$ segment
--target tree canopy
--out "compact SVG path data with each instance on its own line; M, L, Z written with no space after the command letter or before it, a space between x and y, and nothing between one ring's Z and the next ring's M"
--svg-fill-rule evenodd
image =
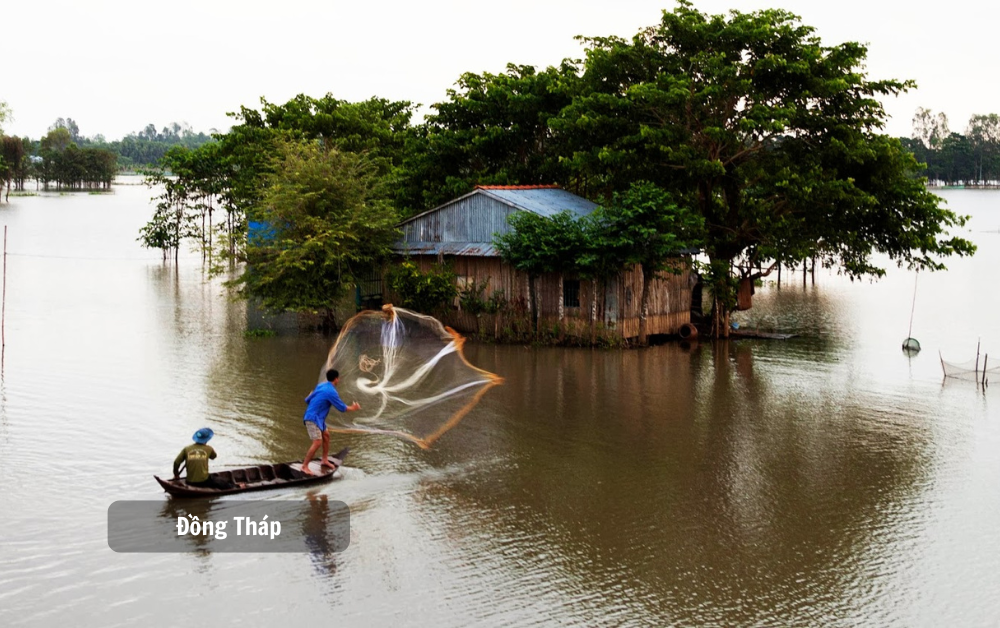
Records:
M366 157L319 145L314 141L289 141L279 143L272 174L267 175L261 200L251 209L249 220L259 225L259 231L251 232L246 247L246 270L233 283L245 297L259 297L266 307L279 310L324 311L331 318L335 304L353 284L356 273L382 260L397 235L395 211L375 194L377 166Z
M503 73L464 74L423 123L411 126L412 104L375 98L356 103L301 95L281 105L262 101L260 109L240 108L231 132L218 136L218 147L198 149L213 176L190 181L206 180L226 211L230 234L228 256L241 260L240 237L248 216L272 190L278 162L269 158L289 142L311 141L342 156L364 156L371 197L407 216L440 204L481 184L556 183L628 218L631 245L643 243L643 232L665 237L680 224L697 224L697 240L710 259L709 280L716 298L716 333L726 333L736 278L749 282L777 264L817 258L853 277L884 274L884 260L917 268L942 269L942 258L973 253L972 244L948 232L965 224L926 189L918 162L904 144L881 133L886 116L880 101L912 89L912 81L870 79L865 72L866 46L852 42L827 46L796 16L782 9L707 15L682 0L656 24L630 37L584 37L585 57L542 70L512 63ZM1000 153L994 150L995 119L977 119L966 137L946 133L946 120L928 113L920 119L922 137L987 172ZM539 251L547 250L541 230L533 236ZM548 229L525 220L520 230ZM561 236L573 237L568 223Z
M673 12L664 12L661 23L627 40L615 37L586 39L588 50L583 66L583 91L553 124L562 133L588 137L571 156L576 168L592 172L610 192L643 178L672 191L704 218L704 250L719 270L734 265L740 275L748 278L759 265L818 257L853 276L884 274L873 256L886 253L893 261L922 268L942 268L939 257L973 252L970 242L949 236L946 229L963 225L965 220L940 206L940 202L914 174L918 165L897 141L879 133L886 118L879 98L896 95L914 86L910 81L869 80L863 71L867 48L855 42L826 47L797 17L781 9L705 16L683 0ZM714 289L723 296L732 291L727 277L713 277Z

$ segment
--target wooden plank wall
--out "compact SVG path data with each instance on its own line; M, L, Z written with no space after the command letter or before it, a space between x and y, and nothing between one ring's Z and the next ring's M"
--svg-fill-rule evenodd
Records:
M621 338L633 338L638 336L642 286L642 270L637 266L605 285L601 296L601 286L587 280L580 280L579 307L565 307L563 300L563 278L558 274L543 275L536 280L540 328L547 330L556 329L570 336L588 337L591 333L592 322ZM483 298L489 298L496 290L503 290L514 311L530 320L529 280L526 274L516 270L496 257L448 256L444 258L463 284L473 281L477 283L488 282ZM679 274L660 272L650 286L648 334L676 334L681 325L690 322L691 293L689 265L685 264ZM466 312L454 311L445 316L445 323L464 333L475 333L482 321ZM437 256L411 256L412 260L424 271L438 263ZM392 295L386 295L389 303Z

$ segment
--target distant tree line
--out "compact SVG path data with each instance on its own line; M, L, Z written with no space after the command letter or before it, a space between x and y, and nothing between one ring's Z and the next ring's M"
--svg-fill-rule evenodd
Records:
M189 125L174 122L157 130L154 124L148 124L142 131L130 133L120 140L107 141L101 133L91 138L81 137L77 126L72 118L63 119L59 118L50 129L65 128L70 132L71 139L82 148L99 148L112 151L117 155L120 168L124 170L136 170L159 165L166 152L174 147L196 148L212 141L212 137L202 132L195 133Z
M212 141L212 137L203 133L194 133L190 127L175 122L158 130L151 124L141 131L129 134L121 140L109 142L100 134L90 137L81 136L78 124L71 118L58 118L49 128L47 133L41 140L3 135L0 125L0 187L5 188L8 195L11 189L24 190L26 180L34 179L47 190L53 185L59 189L82 189L109 188L118 172L131 169L139 170L158 166L167 152L173 148L198 148ZM10 110L6 103L0 102L0 124L10 118Z
M932 184L957 185L1000 185L1000 114L976 114L970 117L964 134L950 131L947 116L943 113L936 113L920 107L913 118L912 138L901 138L902 144L921 162L927 166L923 174Z
M174 147L160 164L177 176L164 188L160 208L141 236L146 246L174 249L189 238L218 253L217 259L246 263L234 286L278 309L325 309L372 263L388 255L396 220L429 209L482 185L558 184L602 205L601 226L583 234L599 257L583 259L571 222L514 225L537 235L506 242L511 260L530 273L569 268L598 275L609 271L605 264L638 263L654 273L665 249L696 241L710 261L704 270L713 295L713 334L726 335L738 288L779 265L816 257L854 277L883 274L882 256L916 268L942 269L941 257L972 254L974 245L947 232L965 223L925 188L916 158L897 140L881 133L885 116L879 100L912 89L912 81L869 80L864 71L867 47L851 42L827 47L795 16L780 9L707 16L683 0L658 23L631 38L597 37L584 39L586 57L543 69L512 64L502 73L463 74L422 123L412 124L413 104L377 98L359 102L301 95L281 105L262 100L260 109L241 107L231 131L198 148ZM212 238L200 225L212 225L224 237ZM553 246L536 254L543 242Z
M28 172L34 176L46 190L53 183L60 189L109 189L118 171L117 156L112 150L90 147L81 147L72 140L72 136L68 129L60 126L53 129L40 141L36 159L31 161Z

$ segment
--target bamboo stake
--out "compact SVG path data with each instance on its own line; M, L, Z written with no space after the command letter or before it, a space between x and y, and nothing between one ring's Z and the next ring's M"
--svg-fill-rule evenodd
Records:
M983 367L982 384L983 388L985 388L986 382L986 375L988 359L988 354L985 354L984 359Z
M977 342L977 354L975 371L978 377L979 370L978 369L979 367L980 353L981 337Z
M2 304L0 304L0 367L2 367L5 356L5 305L6 283L7 247L7 232L8 228L5 224L4 231L3 266Z

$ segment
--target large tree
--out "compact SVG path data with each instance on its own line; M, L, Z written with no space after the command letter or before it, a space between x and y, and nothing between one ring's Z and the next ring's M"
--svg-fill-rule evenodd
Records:
M893 261L921 268L942 268L939 257L975 251L968 241L947 236L946 229L964 224L964 219L946 210L915 175L917 164L898 142L879 133L886 117L880 100L912 88L910 81L870 80L863 71L867 48L855 42L826 47L797 17L781 9L707 16L681 0L673 12L664 12L660 25L644 30L630 40L613 37L588 39L582 93L563 112L557 130L580 139L572 157L575 166L603 178L609 191L618 190L641 178L673 191L702 216L716 302L716 333L728 334L728 314L734 303L730 267L745 281L752 281L759 266L818 257L854 276L884 274L873 255L886 253Z
M267 308L281 310L325 312L328 325L332 326L334 306L353 284L356 274L385 259L398 235L395 211L376 195L377 167L367 157L324 146L314 141L288 141L279 143L272 173L266 176L260 201L250 211L248 219L260 226L250 236L246 245L246 265L241 276L233 282L243 296L260 298Z
M539 71L531 66L509 64L503 73L465 73L458 79L456 89L448 89L448 99L431 107L436 111L427 117L426 123L409 133L397 201L402 210L412 213L438 205L470 191L479 184L512 185L561 183L572 189L579 189L579 184L561 162L550 122L570 103L578 82L576 68L568 61L558 66Z

